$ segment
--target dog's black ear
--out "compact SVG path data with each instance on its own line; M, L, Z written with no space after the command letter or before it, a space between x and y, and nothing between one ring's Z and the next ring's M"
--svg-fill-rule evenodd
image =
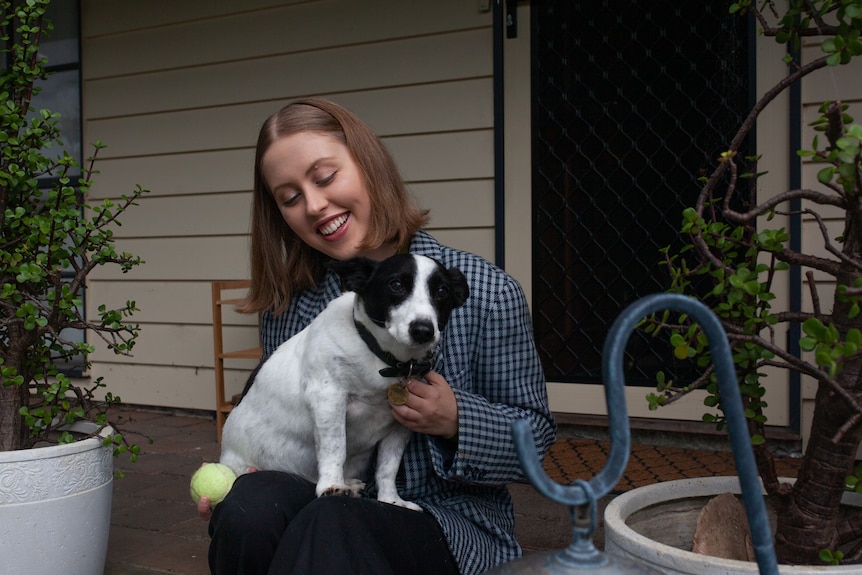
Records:
M367 257L356 257L350 259L341 261L337 260L333 260L325 264L327 268L331 269L340 277L343 289L346 291L359 291L365 286L379 263Z
M451 289L451 293L453 301L453 307L459 307L465 303L469 295L469 288L468 283L463 273L458 268L448 268L446 272Z

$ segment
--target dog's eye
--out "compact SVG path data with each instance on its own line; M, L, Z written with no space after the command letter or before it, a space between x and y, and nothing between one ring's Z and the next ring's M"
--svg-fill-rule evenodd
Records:
M404 292L404 286L401 281L397 279L393 279L388 283L390 290L396 293Z
M449 296L449 290L448 286L443 285L438 287L436 293L436 300L441 301L447 299Z

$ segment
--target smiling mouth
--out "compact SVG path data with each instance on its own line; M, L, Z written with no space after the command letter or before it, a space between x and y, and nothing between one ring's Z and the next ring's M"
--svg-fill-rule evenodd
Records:
M345 213L337 217L318 229L319 233L324 236L328 236L331 235L340 229L344 224L348 220L349 214Z

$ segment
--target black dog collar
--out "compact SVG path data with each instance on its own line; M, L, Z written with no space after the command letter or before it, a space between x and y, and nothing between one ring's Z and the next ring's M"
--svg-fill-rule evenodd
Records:
M403 379L415 376L422 377L430 371L433 367L433 354L429 354L422 360L412 360L405 362L400 361L390 353L383 350L377 341L364 325L354 318L354 323L361 338L370 350L376 356L389 366L378 371L382 377L399 377Z

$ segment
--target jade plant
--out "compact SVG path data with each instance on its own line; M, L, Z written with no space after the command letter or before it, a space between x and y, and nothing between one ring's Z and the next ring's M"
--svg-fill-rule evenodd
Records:
M862 546L851 546L862 534L862 514L839 514L839 506L846 488L862 483L853 465L862 439L862 165L862 127L848 115L848 106L838 101L824 102L813 125L814 140L797 153L817 169L817 189L790 189L769 198L758 197L758 186L770 175L758 172L758 158L742 151L759 114L788 86L817 70L830 67L832 74L849 74L843 66L862 53L862 0L789 0L781 13L772 1L733 2L730 11L756 18L761 32L797 51L804 36L821 39L822 54L803 64L787 56L787 75L757 102L718 158L713 173L702 180L695 202L682 213L683 249L665 249L662 263L670 271L670 290L700 298L721 318L730 342L760 476L777 515L775 547L780 562L794 564L857 562L862 556ZM767 382L766 369L792 370L817 383L809 437L795 484L779 480L767 432ZM658 372L656 392L647 396L651 409L671 403L695 389L706 389L704 404L712 408L703 420L722 426L723 417L709 350L703 332L685 316L665 312L644 323L645 330L669 339L676 359L689 361L691 377ZM778 308L776 294L793 280L789 272L794 266L801 271L807 300L801 309ZM792 214L810 221L806 242L794 242L788 230L775 222L775 216ZM798 330L798 352L788 345L786 331Z
M39 52L40 41L54 28L45 15L50 0L1 1L0 6L0 49L6 65L0 68L0 232L0 433L0 451L21 449L48 442L69 442L75 439L65 428L76 421L91 420L103 426L107 423L106 408L119 400L107 392L102 378L70 377L68 366L76 364L84 377L94 345L75 334L86 333L89 339L99 341L121 355L131 351L140 328L127 319L137 309L131 300L117 310L89 302L85 312L84 294L89 273L102 266L118 266L124 273L143 262L138 257L116 250L113 231L121 214L145 191L139 186L118 202L106 200L93 206L84 201L93 182L95 157L104 145L96 142L94 153L82 166L66 152L58 150L62 143L57 113L33 107L42 82L47 78L46 60ZM139 449L117 433L105 442L113 444L115 453L130 451L133 458Z

